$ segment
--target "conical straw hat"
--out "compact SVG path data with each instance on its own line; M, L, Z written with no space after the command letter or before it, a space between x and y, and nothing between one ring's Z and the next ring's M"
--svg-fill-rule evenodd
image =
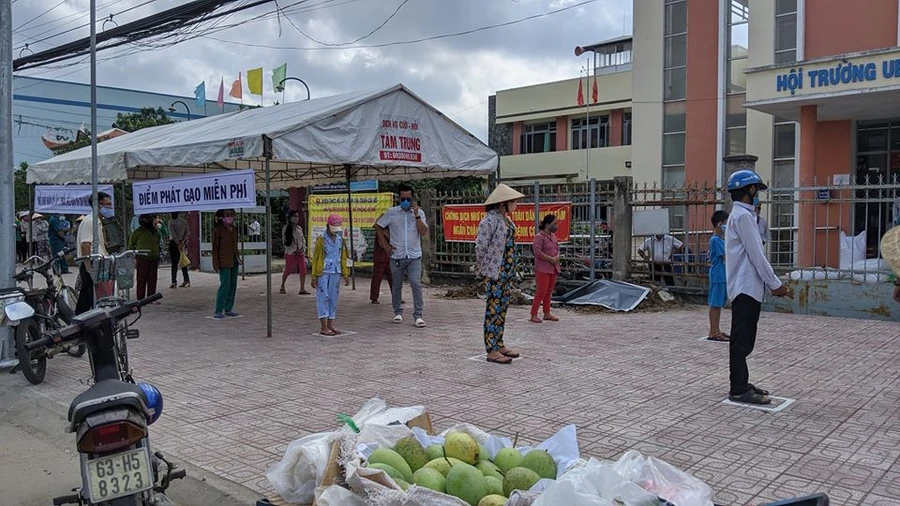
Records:
M484 204L486 206L507 202L523 198L523 194L502 183L497 186L497 187L488 197Z
M884 259L891 267L896 274L900 275L900 226L894 226L881 238L881 252Z

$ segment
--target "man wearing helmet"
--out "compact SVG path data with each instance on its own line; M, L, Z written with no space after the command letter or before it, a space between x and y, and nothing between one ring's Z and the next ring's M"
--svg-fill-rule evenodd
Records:
M769 392L756 387L749 382L749 373L746 360L753 350L756 341L757 329L765 288L770 289L775 296L789 296L790 292L777 277L766 257L758 227L753 202L759 191L768 189L758 174L750 170L738 170L728 178L727 188L735 205L728 218L725 235L727 292L732 304L732 319L730 349L730 387L729 398L733 401L754 404L770 404Z

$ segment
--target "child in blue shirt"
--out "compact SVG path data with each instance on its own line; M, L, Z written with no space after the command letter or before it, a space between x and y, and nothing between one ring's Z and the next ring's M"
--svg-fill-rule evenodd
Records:
M709 273L709 292L708 297L710 329L707 339L715 341L729 341L730 337L722 332L720 328L721 309L726 305L727 297L725 258L725 245L724 238L728 213L722 209L713 213L711 221L716 233L710 238L709 253L710 268Z

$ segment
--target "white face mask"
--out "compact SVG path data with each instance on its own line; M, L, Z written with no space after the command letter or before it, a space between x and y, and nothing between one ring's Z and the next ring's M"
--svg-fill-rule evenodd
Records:
M328 229L332 235L338 235L338 236L342 234L342 227L338 226L336 226L328 225Z

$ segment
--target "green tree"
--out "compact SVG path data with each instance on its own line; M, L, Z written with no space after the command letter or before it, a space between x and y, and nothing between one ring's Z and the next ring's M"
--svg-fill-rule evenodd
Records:
M145 107L134 113L119 113L116 120L111 127L121 129L129 132L133 132L145 128L173 123L173 120L167 116L166 112L160 107L154 109L151 107Z
M27 209L29 209L29 194L26 182L26 173L28 166L28 162L21 162L20 166L14 171L14 198L16 211Z

